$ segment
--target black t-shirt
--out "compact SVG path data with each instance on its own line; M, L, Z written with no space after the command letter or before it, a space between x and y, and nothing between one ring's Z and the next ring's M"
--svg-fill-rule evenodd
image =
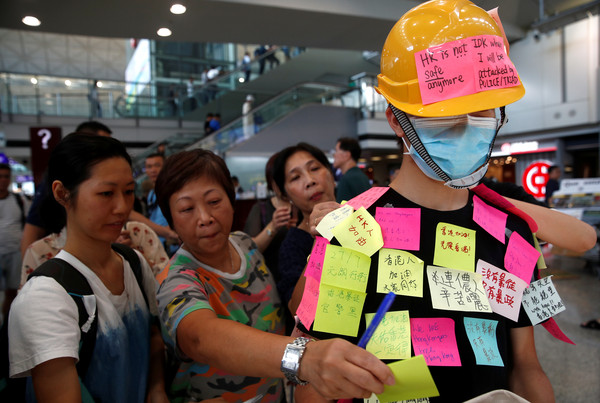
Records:
M433 309L427 277L427 265L433 265L436 226L441 222L455 225L476 231L475 265L480 258L504 270L504 257L508 240L503 244L473 221L473 193L469 191L469 199L465 207L452 211L440 211L424 208L408 200L391 188L367 210L374 218L376 207L421 208L420 250L416 251L407 251L424 261L423 298L397 295L390 311L408 310L411 318L452 318L454 322L457 345L462 365L458 367L444 366L428 366L441 396L430 401L461 402L495 389L508 389L508 375L511 364L510 329L514 327L532 326L528 316L521 305L518 323L492 312L467 312ZM478 318L497 321L496 337L504 367L477 365L476 358L466 333L463 321L465 317ZM327 339L335 337L342 337L356 344L366 328L364 313L375 313L385 294L377 293L377 266L379 251L371 256L371 266L366 290L367 294L357 337L350 337L315 331L311 328L309 334L318 339ZM508 212L507 228L512 231L516 231L533 246L532 233L524 220ZM414 347L411 342L411 355L414 356ZM334 237L332 244L338 244ZM396 360L383 360L388 363Z

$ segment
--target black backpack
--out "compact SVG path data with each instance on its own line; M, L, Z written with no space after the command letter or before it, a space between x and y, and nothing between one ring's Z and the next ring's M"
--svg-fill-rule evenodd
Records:
M28 279L38 276L44 276L53 278L60 284L73 299L77 306L79 318L79 324L81 337L80 341L79 360L76 366L79 378L83 379L91 360L95 345L97 328L97 312L95 312L91 324L86 325L90 318L83 302L83 297L87 295L94 295L91 287L85 277L70 264L61 259L52 258L39 266L34 272L29 275ZM0 402L25 402L26 378L10 379L9 374L8 337L8 315L0 330ZM114 243L111 248L122 255L129 263L144 297L145 302L148 306L148 300L144 290L142 268L139 258L134 250L124 245Z

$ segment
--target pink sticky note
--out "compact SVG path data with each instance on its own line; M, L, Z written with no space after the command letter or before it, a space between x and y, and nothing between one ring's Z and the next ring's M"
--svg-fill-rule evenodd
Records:
M514 231L510 237L504 259L504 265L507 270L522 279L528 284L530 284L532 274L540 255L540 253L535 247L531 245L521 236L515 231Z
M491 35L480 35L449 42L442 45L432 47L415 53L415 60L421 97L424 104L428 104L488 90L517 86L520 82L514 66L505 52L503 37Z
M420 216L421 210L418 208L383 208L377 207L375 219L381 227L384 244L384 248L408 250L419 250L420 232Z
M489 302L493 311L516 322L518 319L524 290L527 286L526 282L517 276L480 259L477 263L476 272L482 275L482 283L486 293Z
M551 318L541 324L551 335L557 339L570 344L575 345L575 343L568 338L562 331L559 327L554 318Z
M351 206L357 211L361 206L367 209L385 193L390 187L372 187L366 191L356 196L350 200L345 203Z
M310 328L315 318L319 294L319 286L320 282L309 276L306 279L302 299L297 309L296 314L304 326L308 329Z
M423 355L428 366L461 366L460 356L459 356L455 334L455 324L453 319L447 318L411 318L411 337L415 356Z
M473 220L494 237L504 244L505 242L505 231L507 219L507 214L493 207L488 205L475 195L473 197Z
M327 239L316 235L313 246L304 275L307 277L311 277L320 282L324 259L325 255L326 247L329 243Z
M495 205L505 210L509 210L515 206L498 193L490 189L486 185L480 184L473 189L474 192L482 198Z

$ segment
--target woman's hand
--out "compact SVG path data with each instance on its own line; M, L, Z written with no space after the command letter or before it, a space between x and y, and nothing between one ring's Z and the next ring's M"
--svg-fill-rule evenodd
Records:
M288 204L287 206L281 206L276 209L273 214L271 222L272 230L275 233L281 228L285 226L289 226L290 221L291 217L291 208Z
M310 232L313 236L320 235L316 229L318 224L328 213L341 207L339 203L331 201L332 202L326 202L320 203L314 206L313 210L311 213L309 221L310 227Z
M387 365L370 353L342 339L313 341L307 344L300 366L298 375L300 379L308 381L322 396L328 399L353 398L368 398L374 393L379 394L384 391L384 384L391 385L395 383L393 374Z

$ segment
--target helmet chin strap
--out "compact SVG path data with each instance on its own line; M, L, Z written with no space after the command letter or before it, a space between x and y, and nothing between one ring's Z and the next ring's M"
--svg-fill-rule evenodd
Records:
M423 160L435 173L446 186L457 189L472 188L478 185L487 172L489 166L488 162L499 130L507 121L504 106L499 108L501 115L496 133L488 151L487 159L484 165L470 175L461 178L455 179L450 178L435 162L429 155L419 138L405 112L401 111L391 104L389 106L410 142L412 146Z

